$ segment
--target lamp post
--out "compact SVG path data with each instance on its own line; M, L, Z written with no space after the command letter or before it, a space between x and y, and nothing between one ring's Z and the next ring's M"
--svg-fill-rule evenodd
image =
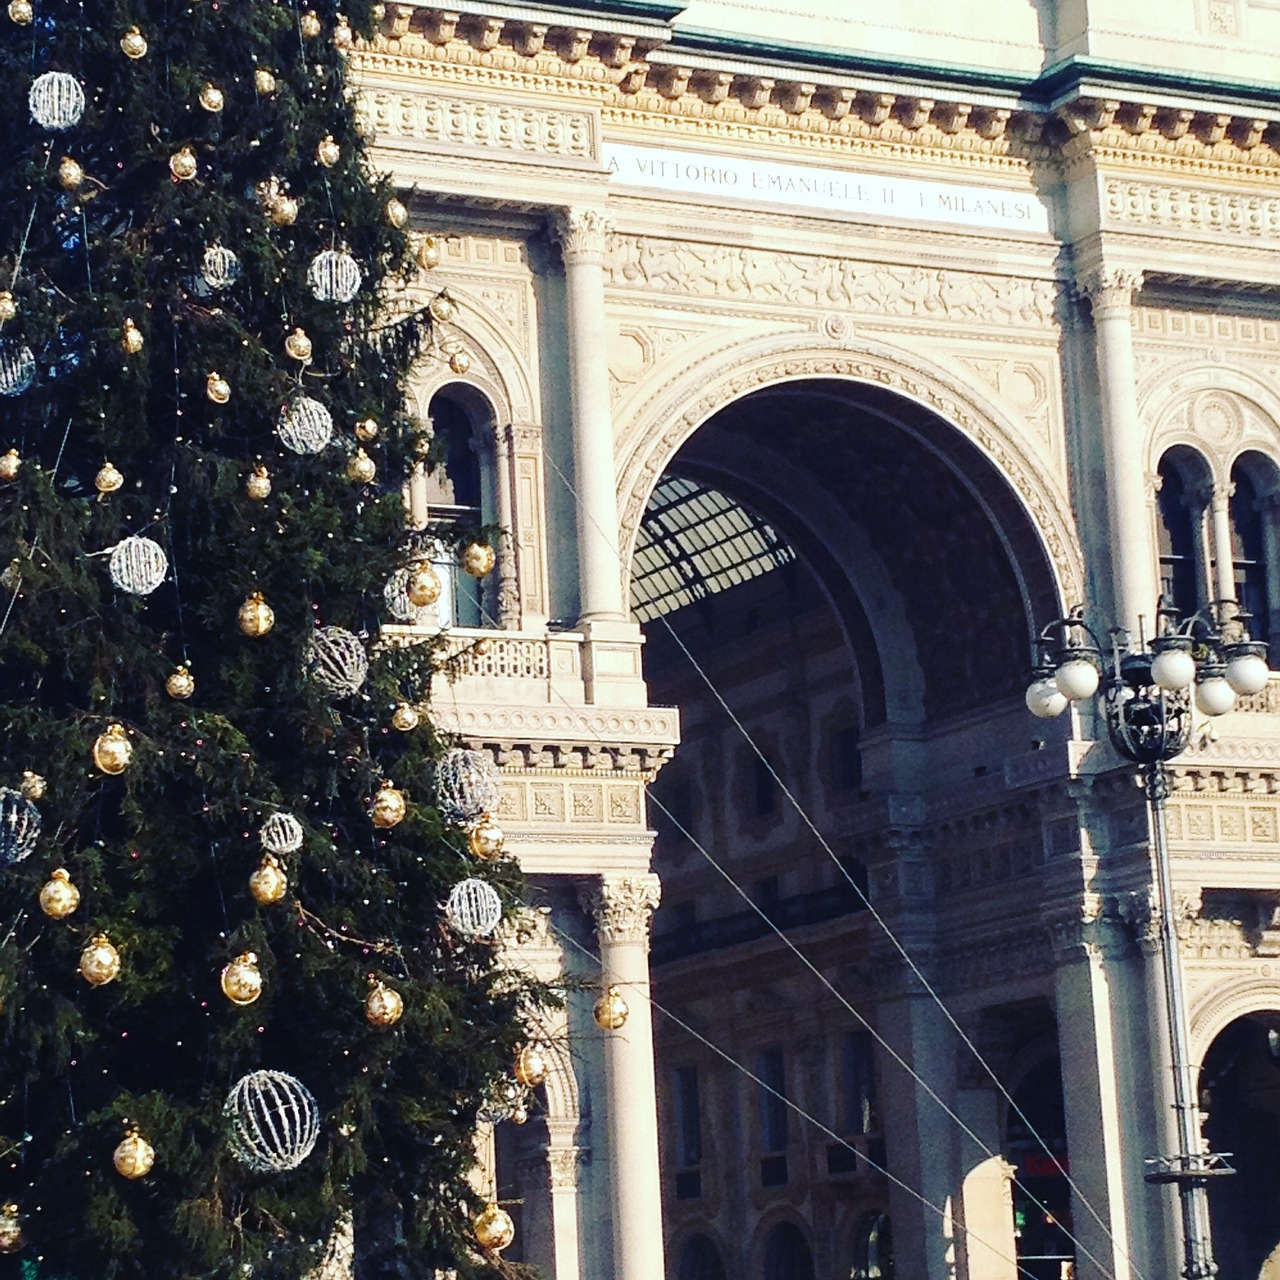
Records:
M1174 923L1172 878L1166 840L1165 803L1169 789L1168 763L1187 747L1192 733L1192 707L1211 718L1233 709L1237 696L1261 692L1267 681L1266 645L1250 640L1243 616L1233 601L1219 601L1183 622L1162 607L1156 612L1156 636L1148 646L1141 634L1135 646L1125 628L1111 628L1106 647L1079 614L1049 623L1038 639L1037 665L1025 699L1030 712L1043 719L1059 715L1071 704L1099 700L1110 741L1118 753L1138 766L1149 810L1160 933L1164 991L1169 1030L1179 1151L1148 1160L1147 1182L1176 1184L1181 1207L1185 1280L1210 1280L1218 1273L1213 1254L1207 1192L1208 1180L1233 1173L1222 1154L1202 1151L1197 1092L1189 1050L1185 998Z

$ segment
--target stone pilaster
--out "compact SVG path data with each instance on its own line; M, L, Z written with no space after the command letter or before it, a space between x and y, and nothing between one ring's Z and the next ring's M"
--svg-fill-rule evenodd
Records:
M614 1257L613 1280L662 1280L665 1276L656 1094L648 956L650 919L660 899L659 877L649 873L604 877L581 893L582 906L594 917L600 948L603 984L617 986L630 1011L624 1027L605 1034L606 1112L612 1194Z

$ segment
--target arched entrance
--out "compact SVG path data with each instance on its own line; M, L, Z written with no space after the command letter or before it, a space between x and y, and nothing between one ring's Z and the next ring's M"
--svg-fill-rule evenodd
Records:
M1237 1175L1211 1184L1210 1203L1214 1242L1221 1280L1266 1280L1280 1273L1280 1012L1252 1014L1230 1023L1214 1040L1204 1058L1200 1078L1204 1131L1211 1150L1229 1154Z
M851 1218L839 1243L824 1227L846 1213L849 1200L889 1206L867 1246L866 1275L934 1276L945 1263L947 1225L889 1179L891 1173L936 1205L948 1204L960 1181L952 1124L877 1040L877 1035L944 1089L928 1039L955 1047L935 1008L906 991L863 896L899 928L933 929L939 904L971 891L946 845L901 815L925 811L935 797L995 787L1006 755L1027 749L1023 692L1032 622L1059 612L1056 578L1036 528L1010 484L970 439L920 403L880 387L821 377L762 388L726 406L688 438L649 492L631 567L632 606L645 631L645 674L652 702L680 707L683 745L652 786L655 866L665 884L651 951L656 999L741 1065L737 1071L693 1036L656 1020L667 1226L677 1240L708 1221L722 1240L751 1240L779 1209L813 1232L816 1272L850 1267ZM986 1245L1013 1258L1015 1239L1005 1188L995 1179L996 1209L983 1218ZM820 961L828 989L788 950L791 944ZM1023 1041L1040 1027L1029 1025L1008 1034ZM998 1219L998 1243L984 1223ZM887 1240L894 1221L896 1261Z

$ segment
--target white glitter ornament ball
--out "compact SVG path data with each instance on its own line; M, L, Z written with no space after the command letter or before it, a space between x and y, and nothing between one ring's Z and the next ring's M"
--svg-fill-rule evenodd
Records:
M389 613L399 622L426 625L438 620L438 610L436 606L416 606L408 599L407 586L410 568L402 568L395 571L386 582L384 589L384 597Z
M261 843L264 849L273 854L282 855L292 853L299 849L303 843L304 833L302 825L293 814L283 811L272 813L264 822L259 833Z
M43 128L55 131L65 130L77 124L81 118L86 102L83 88L74 77L64 72L50 71L39 76L32 84L29 94L29 107L33 120Z
M346 251L324 250L313 259L308 270L308 283L315 297L322 302L348 303L353 300L361 287L362 274L356 260Z
M363 642L353 633L341 627L330 626L320 628L308 639L303 656L303 669L308 678L325 692L334 696L348 696L358 691L368 675L368 658Z
M241 273L241 264L235 252L218 244L212 244L206 248L202 258L200 271L203 281L210 289L217 290L229 287L237 281Z
M0 789L0 865L11 865L26 859L34 849L41 829L41 816L36 806L18 791L7 787Z
M309 1090L293 1076L279 1071L259 1070L242 1077L232 1089L224 1106L224 1114L230 1126L230 1146L237 1159L257 1172L284 1172L298 1167L314 1149L319 1133L319 1108Z
M331 441L333 429L332 417L326 406L313 398L300 396L283 409L277 431L282 443L293 452L301 454L314 454L323 450Z
M436 765L436 788L437 806L445 821L457 825L466 825L478 821L483 815L496 813L501 793L501 779L497 767L488 753L456 748L445 752Z
M110 574L117 587L132 594L148 595L164 581L168 567L167 558L162 548L153 540L143 537L132 536L124 539L113 549L109 561Z
M499 924L502 914L502 903L497 891L487 882L477 878L468 878L456 884L450 893L445 910L449 924L458 933L469 938L489 936Z
M24 344L14 341L0 342L0 396L10 397L20 395L29 389L35 380L36 372L35 358L30 348Z

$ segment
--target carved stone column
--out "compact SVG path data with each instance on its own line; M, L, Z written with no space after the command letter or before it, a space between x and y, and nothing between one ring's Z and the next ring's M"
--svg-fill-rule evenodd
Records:
M1073 1229L1079 1245L1077 1275L1132 1280L1133 1276L1164 1274L1154 1263L1161 1226L1142 1176L1155 1139L1150 1126L1150 1060L1145 1042L1146 1004L1142 970L1127 926L1108 901L1086 893L1084 902L1048 921L1055 962L1054 989L1070 1169L1077 1191L1073 1196Z
M602 210L569 208L558 213L552 226L564 260L577 524L580 572L580 621L627 621L622 597L615 468L604 291L604 271L609 223Z
M1137 634L1138 616L1154 611L1158 593L1155 556L1147 508L1144 474L1144 434L1137 407L1135 366L1131 322L1132 295L1141 287L1142 273L1125 268L1103 266L1087 273L1079 281L1079 288L1090 300L1093 318L1100 394L1097 413L1106 488L1108 546L1090 548L1095 566L1104 566L1110 560L1110 581L1115 620ZM1101 577L1106 569L1094 567Z
M650 916L660 899L660 882L656 875L603 876L602 880L582 892L583 905L595 918L605 984L617 986L630 1011L626 1023L619 1030L606 1033L605 1058L607 1127L612 1195L614 1258L612 1280L662 1280L665 1276L657 1115L648 958Z
M584 1156L582 1150L573 1144L574 1134L570 1127L549 1123L549 1143L546 1155L550 1191L554 1257L554 1280L577 1280L580 1274L580 1248L578 1223L579 1201L579 1175Z
M1235 486L1229 484L1214 486L1211 498L1211 539L1214 574L1213 578L1214 598L1218 600L1235 600L1236 594L1230 515L1230 502Z
M543 459L543 430L539 424L509 424L502 433L511 504L510 540L517 594L513 607L517 612L520 627L530 631L546 621L548 611Z

